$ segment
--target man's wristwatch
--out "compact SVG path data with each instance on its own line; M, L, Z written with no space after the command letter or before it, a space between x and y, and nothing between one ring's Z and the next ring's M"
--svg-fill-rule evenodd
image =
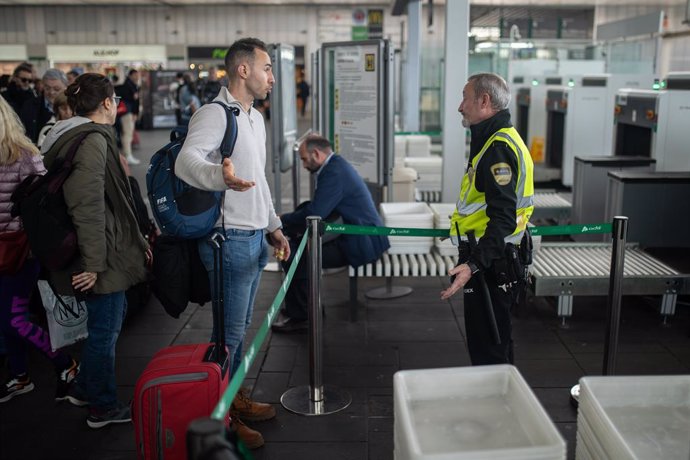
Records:
M471 275L473 275L480 271L478 266L474 263L470 261L466 262L466 263L470 269L471 273Z

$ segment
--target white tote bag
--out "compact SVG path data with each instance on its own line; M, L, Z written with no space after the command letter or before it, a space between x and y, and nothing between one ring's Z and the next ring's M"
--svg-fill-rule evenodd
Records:
M87 307L85 301L79 301L73 296L58 295L46 280L38 280L38 286L43 304L47 314L47 319L52 351L75 343L80 340L84 339L88 336L87 321Z

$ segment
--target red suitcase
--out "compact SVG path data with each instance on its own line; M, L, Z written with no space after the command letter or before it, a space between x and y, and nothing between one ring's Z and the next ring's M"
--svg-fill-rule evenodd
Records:
M219 342L215 344L184 345L168 347L156 353L137 381L132 406L132 417L134 425L137 455L140 460L163 459L187 459L186 434L189 424L197 418L209 417L228 384L229 378L229 368L228 355L224 340L222 276L222 248L223 236L217 233L210 240L214 249L214 275L216 279L213 299L219 333ZM216 356L216 350L223 350L220 356Z

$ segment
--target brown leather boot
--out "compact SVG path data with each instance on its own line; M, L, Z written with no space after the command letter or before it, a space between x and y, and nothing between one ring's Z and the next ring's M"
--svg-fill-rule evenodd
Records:
M274 407L270 404L253 401L249 396L250 391L246 388L241 388L234 399L231 408L231 413L238 415L243 420L252 422L268 420L275 417L276 413Z
M242 420L234 414L231 414L230 429L235 432L245 445L250 449L255 449L264 445L264 439L261 433L250 428L242 422Z

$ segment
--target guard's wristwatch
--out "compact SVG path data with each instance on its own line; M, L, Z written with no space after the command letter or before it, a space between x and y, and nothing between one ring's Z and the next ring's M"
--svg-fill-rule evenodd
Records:
M466 262L471 271L471 275L473 275L480 271L478 266L474 263L470 261Z

